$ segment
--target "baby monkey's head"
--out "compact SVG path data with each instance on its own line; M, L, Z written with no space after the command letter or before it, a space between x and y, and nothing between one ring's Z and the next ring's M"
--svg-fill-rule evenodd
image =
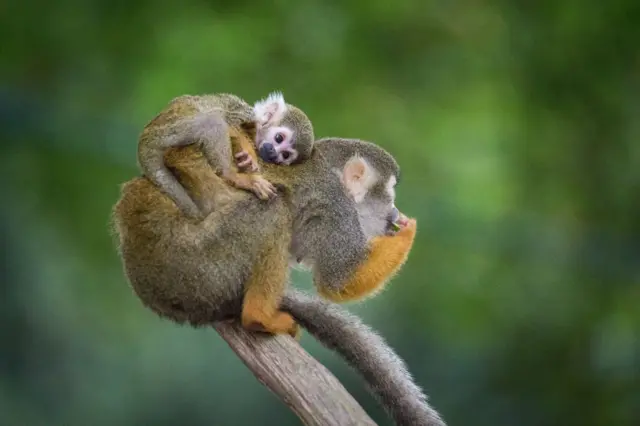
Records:
M257 128L255 143L259 155L263 161L281 165L289 165L302 162L310 157L314 141L313 127L308 117L298 108L285 102L283 95L279 92L273 92L265 99L258 101L254 106L254 112Z

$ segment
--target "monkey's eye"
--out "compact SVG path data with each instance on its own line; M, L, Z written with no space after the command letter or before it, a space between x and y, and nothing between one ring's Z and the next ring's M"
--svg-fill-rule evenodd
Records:
M279 144L283 142L284 140L284 135L281 133L277 133L274 138L275 142Z
M282 154L283 159L286 160L291 156L289 155L291 155L289 151L284 151Z

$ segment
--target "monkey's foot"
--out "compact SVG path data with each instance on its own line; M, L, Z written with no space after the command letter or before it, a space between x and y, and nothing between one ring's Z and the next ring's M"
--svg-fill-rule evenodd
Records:
M260 175L239 173L237 174L231 174L224 177L231 185L237 188L253 192L259 199L266 200L276 196L277 192L275 187L267 180Z
M294 327L289 334L298 342L301 340L302 332L302 328L296 323L295 322Z
M252 187L251 189L260 199L265 200L274 197L277 193L276 189L269 181L265 179L260 176L252 176L253 180Z
M248 330L253 331L264 332L274 334L288 334L297 339L299 339L299 327L290 314L284 312L278 311L270 318L265 318L264 315L255 315L250 311L244 310L242 317L242 326Z
M273 329L277 330L281 333L286 333L292 336L294 339L299 340L300 336L300 328L291 315L287 313L283 312L278 312L274 317L272 324Z
M258 171L258 167L257 164L249 154L247 151L242 151L235 154L235 158L236 164L240 172L245 173L254 173Z

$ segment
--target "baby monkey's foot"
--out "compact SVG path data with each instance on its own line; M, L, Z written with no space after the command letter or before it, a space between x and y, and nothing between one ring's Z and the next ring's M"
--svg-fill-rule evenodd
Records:
M229 183L237 188L253 192L259 199L266 200L276 196L277 192L275 187L267 180L261 176L256 174L251 174L240 173L236 174L231 174L225 177Z
M265 200L276 196L277 192L276 189L269 181L262 177L257 175L250 175L252 182L250 190L260 199Z
M258 171L258 167L257 164L249 154L247 151L242 151L235 154L235 158L236 164L240 172L245 173L254 173Z

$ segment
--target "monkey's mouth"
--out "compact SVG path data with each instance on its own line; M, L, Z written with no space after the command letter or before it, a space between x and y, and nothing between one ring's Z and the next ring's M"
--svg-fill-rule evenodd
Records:
M387 230L391 232L397 232L408 224L408 218L402 213L398 212L397 215L392 215L395 217L390 218L387 223Z

